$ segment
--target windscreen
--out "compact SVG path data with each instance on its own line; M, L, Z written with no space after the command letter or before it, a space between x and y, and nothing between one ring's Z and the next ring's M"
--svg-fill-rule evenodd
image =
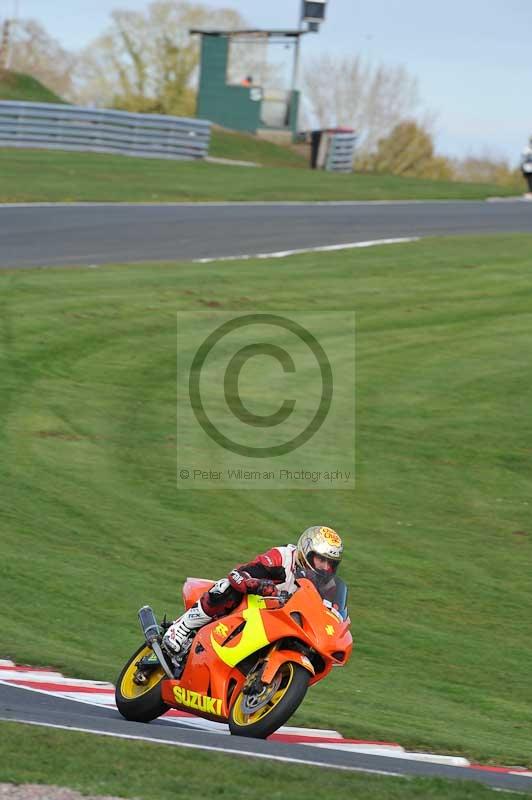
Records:
M319 593L323 600L330 604L340 615L342 619L346 619L348 615L347 602L348 589L344 581L338 577L321 576L310 570L301 570L299 577L304 577L311 581Z

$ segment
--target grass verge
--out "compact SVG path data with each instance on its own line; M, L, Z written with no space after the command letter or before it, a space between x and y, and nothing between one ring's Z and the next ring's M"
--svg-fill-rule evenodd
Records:
M282 167L291 167L307 169L310 156L310 146L308 150L308 159L288 146L279 145L249 134L240 133L213 126L209 151L209 156L221 157L229 159L251 161L265 166Z
M196 750L106 738L93 735L32 727L13 723L0 723L0 781L44 783L70 787L84 793L135 798L150 800L154 797L171 800L210 800L214 797L229 797L233 800L262 800L266 791L270 800L284 800L287 796L297 800L307 800L312 786L312 796L319 800L327 798L371 798L375 800L411 800L418 798L437 800L487 800L493 797L493 791L476 783L447 781L442 779L400 779L315 767L281 764L270 761L231 756Z
M0 596L7 613L0 629L0 655L29 663L54 665L73 675L112 680L139 639L135 609L149 601L158 612L178 612L180 585L188 573L215 578L271 543L292 540L304 526L323 520L346 534L345 578L350 585L355 650L352 662L311 691L293 723L337 728L349 737L398 740L405 746L466 754L479 761L531 765L530 741L532 632L530 494L532 304L531 236L444 239L333 254L312 254L269 262L120 266L92 269L1 272L0 427L2 505L0 509ZM357 486L355 491L177 491L175 472L175 310L214 306L230 310L357 309ZM332 328L339 349L349 346L341 330ZM330 443L341 454L342 440Z
M344 175L275 166L252 168L194 162L181 162L89 153L73 153L31 150L0 149L0 202L49 202L102 201L117 202L205 201L324 201L328 200L455 199L473 200L522 193L522 187L504 188L495 185L445 182L380 175ZM270 163L278 164L280 147L260 142L260 149ZM214 153L241 152L227 135L225 148L218 143ZM247 148L245 156L256 160Z

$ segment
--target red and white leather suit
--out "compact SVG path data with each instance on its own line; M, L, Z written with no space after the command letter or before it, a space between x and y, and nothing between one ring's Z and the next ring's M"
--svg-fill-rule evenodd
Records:
M297 586L295 580L296 556L296 545L289 544L272 548L249 562L241 565L230 572L228 576L217 581L211 589L203 594L197 602L168 628L163 640L168 649L174 653L179 653L192 632L213 620L229 613L239 605L242 599L242 595L248 592L265 596L274 596L281 591L295 592Z

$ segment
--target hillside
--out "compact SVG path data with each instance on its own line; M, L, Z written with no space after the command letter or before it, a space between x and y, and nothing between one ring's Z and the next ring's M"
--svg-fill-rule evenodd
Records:
M212 264L120 265L88 269L7 270L2 277L0 347L1 548L0 579L6 609L0 632L0 654L19 662L55 666L70 675L111 680L139 642L136 609L148 602L159 615L180 611L180 584L186 576L218 577L270 545L290 541L315 520L325 520L345 535L346 549L341 575L350 587L355 648L352 662L312 689L292 724L335 728L351 738L398 740L405 746L466 755L474 759L532 766L530 735L532 628L530 497L532 488L530 399L532 395L530 307L532 302L531 235L431 239L390 247ZM350 364L353 342L342 322L353 307L357 312L356 369L356 490L268 488L185 489L178 485L176 463L196 466L222 457L201 444L193 427L176 429L176 404L188 397L185 360L217 316L245 312L302 313L326 352L335 352L335 364ZM353 422L343 413L342 435L312 441L312 453L295 453L295 463L315 467L330 458L343 464ZM266 411L279 407L278 387L260 360L245 377L251 407ZM237 439L243 424L233 415L223 418L223 391L204 375L227 435ZM311 368L294 385L298 398L315 397ZM189 335L176 361L176 312ZM0 763L7 763L6 742L0 741ZM339 379L336 402L346 395Z
M519 182L512 186L410 178L373 173L333 174L308 169L310 152L270 142L249 134L229 130L213 125L209 156L222 159L253 162L267 169L260 170L260 179L254 169L213 164L189 163L137 158L124 160L123 156L101 154L56 152L44 155L42 150L21 152L14 158L12 150L0 150L0 164L4 170L0 202L61 201L151 201L216 200L235 201L258 200L320 200L481 199L495 195L503 196L521 194L522 188ZM59 103L66 102L32 76L0 70L0 100ZM119 179L110 185L108 179L110 172ZM38 173L34 170L36 160L40 163ZM29 178L21 183L22 174Z
M35 78L26 74L0 70L0 100L16 100L32 102L65 103L65 101Z
M282 167L286 166L299 167L307 167L307 160L288 147L278 145L259 139L255 136L226 130L215 126L213 130L210 152L210 156L230 159L251 161L263 165ZM0 70L0 100L16 100L32 102L61 103L66 102L34 77L21 73Z

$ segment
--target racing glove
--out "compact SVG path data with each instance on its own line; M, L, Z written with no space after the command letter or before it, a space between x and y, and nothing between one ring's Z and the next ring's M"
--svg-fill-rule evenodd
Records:
M255 593L264 597L276 597L280 594L274 582L269 580L260 580L259 585Z
M274 582L270 580L255 578L249 575L249 573L243 570L234 569L227 577L232 587L241 594L251 593L263 596L277 596L278 592Z

